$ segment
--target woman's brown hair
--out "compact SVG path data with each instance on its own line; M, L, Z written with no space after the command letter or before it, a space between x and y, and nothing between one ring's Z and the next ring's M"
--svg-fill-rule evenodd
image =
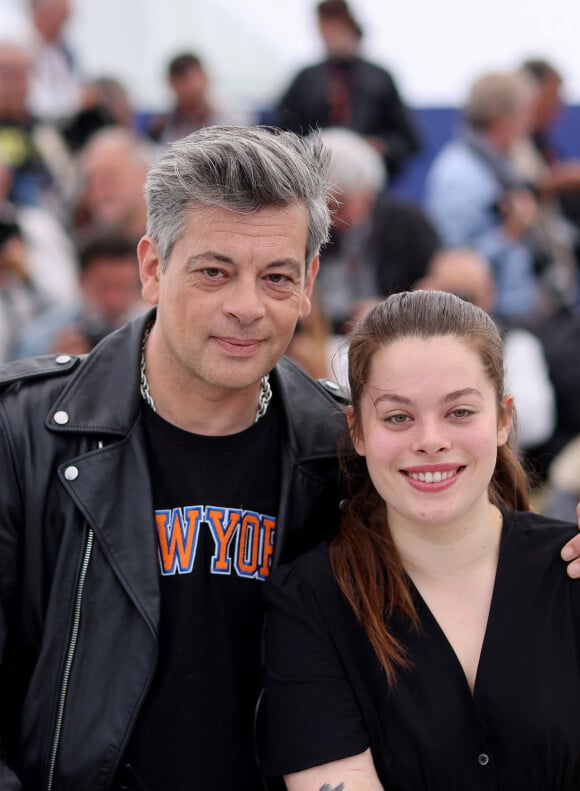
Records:
M346 501L340 532L330 546L331 564L339 585L364 629L391 684L395 681L397 670L409 667L404 647L391 632L389 624L395 615L401 615L418 629L418 617L407 578L390 533L385 504L371 482L364 458L356 454L349 436L340 452L350 498ZM394 294L372 309L355 328L350 338L348 367L353 413L352 432L360 430L361 399L369 378L373 357L378 350L401 338L428 338L452 335L476 351L496 392L498 412L504 408L504 365L502 340L496 325L487 313L450 293L437 291L414 291ZM513 435L508 442L499 448L495 469L489 487L490 502L498 506L520 510L529 510L527 477L512 447Z

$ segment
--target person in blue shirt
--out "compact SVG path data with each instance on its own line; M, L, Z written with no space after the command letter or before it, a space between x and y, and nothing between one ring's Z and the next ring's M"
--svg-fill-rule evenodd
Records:
M451 247L472 247L488 260L493 270L497 292L496 314L502 321L520 325L532 323L554 310L553 295L547 293L542 284L542 270L546 263L544 250L537 233L538 207L533 191L515 174L510 161L510 149L525 131L531 94L530 86L520 74L498 72L484 75L473 83L463 110L463 124L459 134L444 147L435 159L427 175L424 200L425 207L445 245Z

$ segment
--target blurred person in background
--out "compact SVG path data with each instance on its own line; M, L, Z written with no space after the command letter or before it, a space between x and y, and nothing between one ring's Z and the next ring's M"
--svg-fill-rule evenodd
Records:
M20 333L14 356L20 358L51 353L84 354L88 352L103 338L126 322L138 316L145 308L141 295L138 262L134 240L120 235L101 233L85 243L79 253L79 299L76 304L65 308L61 307L46 311Z
M173 107L168 113L154 116L149 122L148 134L154 141L167 145L203 127L240 121L241 119L227 118L225 113L217 108L211 96L210 79L206 68L199 56L191 52L184 52L176 55L171 59L167 67L167 79L173 99Z
M17 338L27 325L43 312L57 306L63 308L75 302L78 292L77 265L72 242L54 216L42 207L16 205L9 200L10 190L13 173L0 157L0 231L1 251L0 342L0 360L6 361L14 358Z
M331 155L330 180L333 193L332 229L330 242L321 253L319 273L314 287L312 312L300 322L287 354L315 378L336 378L344 386L346 382L345 360L346 339L350 326L383 296L397 291L409 289L418 278L424 275L431 257L441 245L437 233L420 207L391 196L385 189L387 178L384 162L374 147L361 135L351 130L340 128L328 128L319 133Z
M81 78L75 55L66 41L65 35L66 27L73 10L70 0L28 0L30 7L30 16L33 27L33 60L29 106L32 113L41 119L52 121L65 119L76 113L80 106L81 96Z
M580 499L580 433L567 443L554 459L548 468L547 485L541 508L542 513L557 519L568 520L575 518L577 504Z
M279 126L305 135L314 128L345 127L363 135L383 157L390 180L394 179L420 147L418 135L410 114L401 98L393 77L386 69L363 58L359 53L363 31L345 0L322 0L316 7L318 29L326 51L325 59L300 71L294 78L278 103L275 114L275 123Z
M137 239L144 233L146 221L146 208L144 190L146 174L159 153L153 143L139 137L135 131L117 126L112 126L101 130L92 135L78 157L79 193L75 210L75 230L80 240L98 231L114 231Z
M32 60L31 52L25 45L11 41L0 41L0 156L13 172L10 200L19 205L29 205L44 206L55 212L61 211L63 199L63 185L58 181L63 162L68 165L65 149L55 129L43 123L31 113L28 106Z
M85 146L92 135L107 126L117 126L133 129L135 125L135 112L130 95L125 85L117 78L107 75L103 75L84 81L82 88L82 107L67 122L61 125L61 132L68 148L73 156Z
M367 139L354 131L340 128L328 128L320 134L331 154L331 180L336 201L333 213L331 242L322 253L320 270L316 286L322 309L331 322L334 333L343 334L349 322L356 318L360 309L364 311L367 301L397 291L409 289L413 282L425 273L429 260L440 244L437 233L423 211L415 205L392 196L386 191L387 175L383 160Z
M563 202L567 195L573 199L580 194L580 162L572 160L563 161L558 159L549 144L548 131L561 109L560 87L562 78L547 61L532 60L525 62L521 70L532 87L532 95L529 129L512 146L510 157L516 173L532 187L537 197L538 205L537 233L541 236L546 252L550 259L550 276L560 292L568 292L572 297L568 302L571 309L580 307L578 289L580 241L580 228L565 215Z
M378 152L359 133L340 128L329 128L322 131L322 138L331 154L330 180L336 201L332 217L331 243L323 250L316 288L323 312L331 322L334 332L341 332L351 316L355 302L377 296L377 289L375 268L367 249L367 242L371 228L373 211L379 195L385 188L387 181L386 169Z
M126 85L118 78L108 75L100 75L84 83L84 92L88 95L90 104L101 108L114 124L131 129L135 122L135 110L130 93Z
M580 313L576 311L558 315L544 322L538 333L548 365L549 373L555 392L558 419L555 432L536 454L541 472L545 475L552 463L569 443L580 435Z
M552 63L542 58L529 58L522 63L521 69L534 84L535 90L532 106L530 129L530 139L538 156L544 164L544 169L539 187L543 194L557 194L563 197L570 192L580 192L580 161L571 159L564 159L553 141L553 127L565 108L563 93L563 76Z
M323 311L317 294L313 292L311 300L311 309L308 316L300 319L297 324L290 344L286 352L286 356L299 366L314 379L327 379L332 382L336 379L333 367L334 337L332 333L332 325Z
M549 248L539 226L539 207L533 188L516 172L510 157L512 147L527 132L533 92L528 81L520 73L495 72L482 75L472 85L463 108L464 123L457 138L448 143L436 157L428 173L425 188L425 206L445 245L452 247L472 247L489 261L494 275L497 296L494 314L504 323L533 326L566 305L573 297L573 283L562 281L560 269L553 266Z
M0 363L13 359L14 347L19 330L33 319L39 311L46 307L46 302L30 278L26 261L26 248L14 213L9 210L6 205L0 208Z

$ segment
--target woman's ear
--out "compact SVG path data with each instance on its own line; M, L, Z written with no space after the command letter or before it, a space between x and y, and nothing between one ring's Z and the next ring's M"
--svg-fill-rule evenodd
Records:
M356 418L354 408L348 405L346 414L351 440L355 450L359 455L364 456L365 454L364 442Z
M502 446L507 442L512 425L514 413L514 401L513 396L508 395L503 398L500 412L498 425L497 444L498 447Z

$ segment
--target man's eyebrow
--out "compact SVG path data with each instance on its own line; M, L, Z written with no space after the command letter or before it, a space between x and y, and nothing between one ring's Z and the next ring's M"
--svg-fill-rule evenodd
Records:
M201 265L209 265L220 263L230 265L236 265L235 260L230 257L212 250L190 256L187 260L186 267L191 268ZM296 276L301 276L305 263L293 258L281 258L267 263L265 269L283 269L292 271Z
M205 252L193 255L188 258L186 263L187 269L202 264L216 264L214 263L234 264L234 260L229 257L214 251L207 251Z
M283 258L281 259L277 259L267 264L265 269L280 269L280 268L292 271L297 277L303 274L305 267L305 262L290 258Z
M475 396L479 399L483 400L483 396L481 392L475 388L467 387L453 391L446 395L441 399L442 403L449 403L457 400L463 397L470 396ZM406 397L393 393L383 393L372 402L376 405L384 401L388 401L407 406L412 405L412 400Z

